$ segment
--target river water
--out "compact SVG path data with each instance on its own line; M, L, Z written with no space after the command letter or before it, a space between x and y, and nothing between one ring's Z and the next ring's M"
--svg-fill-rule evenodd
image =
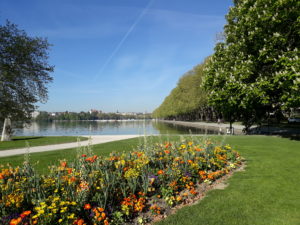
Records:
M209 131L196 128L192 128L176 125L159 122L152 120L148 120L144 121L64 121L42 122L34 122L29 126L22 128L16 128L13 135L20 136L68 136L91 135L117 135L136 134L140 135L175 134L215 134L215 131Z

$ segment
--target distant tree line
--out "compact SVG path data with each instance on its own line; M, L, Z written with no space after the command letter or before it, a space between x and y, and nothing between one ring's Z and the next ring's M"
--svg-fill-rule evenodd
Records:
M115 120L119 120L140 119L151 119L151 114L148 113L144 114L143 113L128 115L123 115L119 113L111 113L95 112L89 113L91 112L83 112L83 111L78 113L76 112L67 112L69 111L64 112L56 113L52 115L51 113L43 111L41 111L37 117L34 119L37 121L44 121L65 120Z

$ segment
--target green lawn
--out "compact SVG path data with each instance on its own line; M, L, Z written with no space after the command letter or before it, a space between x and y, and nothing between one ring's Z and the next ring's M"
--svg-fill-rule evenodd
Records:
M43 173L47 173L49 165L57 164L61 159L73 160L76 156L77 152L75 147L71 149L52 151L40 153L36 153L30 154L30 161L33 163L39 162L34 166L37 171ZM131 151L137 147L140 144L144 142L144 138L135 138L131 139L124 140L111 142L102 144L94 145L92 147L93 152L98 155L104 156L108 156L110 152L114 151L118 152L122 152L122 151L126 152ZM8 163L14 166L22 165L24 159L24 155L15 155L17 156L4 157L0 158L0 165L5 165ZM162 141L160 137L150 137L146 140L151 143L169 140L170 138L173 140L178 140L178 137L174 136L175 137L162 137Z
M285 138L262 136L231 136L221 137L219 136L215 138L231 145L242 154L247 161L247 166L244 172L236 172L229 180L229 186L223 190L214 190L209 192L207 196L198 204L180 209L177 213L156 224L159 225L173 224L200 225L275 225L295 225L300 224L300 141L292 140ZM39 164L35 167L41 172L46 173L48 165L56 162L60 159L71 159L75 157L76 153L76 149L57 151L42 153L35 153L30 156L32 162L39 161ZM94 152L99 155L107 155L112 151L129 151L143 141L142 137L126 140L107 143L93 146ZM14 165L21 164L23 160L23 156L14 156L12 157L0 158L0 165L9 162ZM159 141L164 141L167 139L178 139L178 137L153 137L147 140L149 144Z
M38 146L56 144L75 142L77 141L77 137L71 136L21 136L19 137L13 137L12 141L8 141L0 142L0 151L3 150L13 149L22 148L26 147L26 142L28 142L29 146ZM80 137L80 140L87 140L87 138L85 137Z
M174 215L170 216L166 220L156 224L157 225L177 224L184 225L262 225L296 225L300 223L300 141L293 140L275 137L255 136L235 136L226 138L226 141L237 149L247 161L247 166L245 171L236 173L230 178L228 187L223 190L216 190L210 191L207 197L203 199L200 203L189 207L185 207L180 210Z

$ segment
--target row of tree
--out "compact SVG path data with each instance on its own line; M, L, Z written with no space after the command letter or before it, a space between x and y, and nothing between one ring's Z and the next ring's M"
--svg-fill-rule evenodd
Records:
M190 71L181 77L177 85L165 99L161 105L153 113L153 117L157 118L161 118L173 120L211 120L217 117L215 110L212 107L208 106L208 96L207 91L203 88L199 88L203 81L204 77L204 69L209 59L206 59L203 63L196 66Z
M156 109L154 115L161 118L174 118L193 119L198 118L197 114L208 109L212 109L231 123L236 120L243 121L246 133L254 123L259 124L271 114L281 116L283 111L288 111L292 108L300 108L300 8L299 0L249 0L245 1L235 0L234 5L226 16L227 22L224 28L223 39L217 43L214 54L206 60L204 64L195 67L200 68L200 73L194 69L180 80L177 86L165 100L160 107Z
M44 111L43 111L34 119L37 121L44 121L65 120L119 120L140 119L151 119L151 114L148 113L144 114L143 113L137 114L127 115L123 115L119 113L111 113L95 112L89 113L91 112L83 112L83 111L78 113L76 112L67 112L57 113L54 115Z

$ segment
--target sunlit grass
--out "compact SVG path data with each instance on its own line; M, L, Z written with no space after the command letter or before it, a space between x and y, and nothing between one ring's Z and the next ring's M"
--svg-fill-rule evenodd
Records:
M233 225L236 224L277 224L300 224L300 187L299 183L300 171L300 142L286 138L273 137L269 136L225 136L212 136L212 138L231 145L235 149L237 149L246 160L247 166L245 171L235 173L229 181L229 185L226 189L210 191L207 196L198 204L183 208L175 214L157 224L223 224ZM31 154L30 157L31 162L39 161L35 169L46 174L48 165L57 164L60 158L69 160L74 158L76 154L76 149ZM113 151L119 152L127 152L132 150L140 143L144 142L144 138L135 138L131 139L112 142L93 146L94 154L106 156ZM0 164L10 163L14 165L20 165L23 161L23 156L14 156L12 157L0 158ZM175 136L165 136L161 137L152 137L145 139L149 144L157 142L163 142L167 140L178 140L183 137Z
M77 141L77 137L71 136L20 136L18 137L13 137L11 141L8 141L0 142L0 150L5 150L12 149L23 148L27 147L27 142L30 147L47 145L75 142ZM82 140L87 140L87 138L85 137L79 137L81 141Z

